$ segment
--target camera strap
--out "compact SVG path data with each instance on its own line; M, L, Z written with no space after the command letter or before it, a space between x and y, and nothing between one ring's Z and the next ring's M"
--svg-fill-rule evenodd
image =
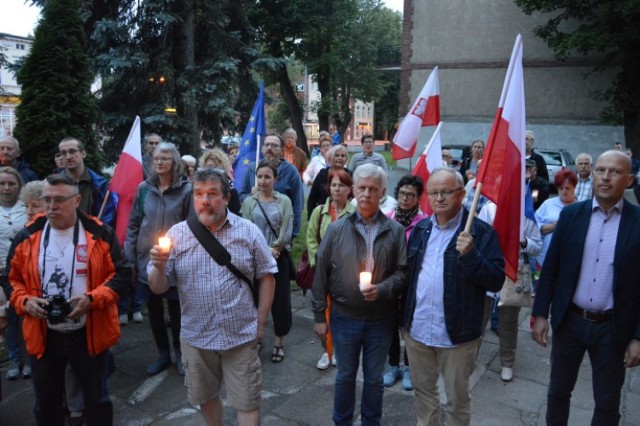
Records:
M47 247L48 249L51 227L48 221L45 228L43 243L42 270L41 286L42 288L42 294L45 299L48 294L45 287L46 267ZM76 250L79 239L79 220L76 220L73 233L73 251L69 292L69 298L71 297L75 273Z

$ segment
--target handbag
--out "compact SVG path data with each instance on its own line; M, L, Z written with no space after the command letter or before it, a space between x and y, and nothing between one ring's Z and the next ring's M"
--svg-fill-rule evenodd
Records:
M296 283L301 289L306 290L310 290L312 287L314 278L315 268L310 265L308 250L306 248L302 253L296 272ZM316 238L317 241L320 242L320 229L322 222L322 217L324 206L322 206L319 214Z
M506 277L502 288L499 294L500 298L498 306L526 307L531 307L533 301L531 292L532 288L531 271L531 267L529 261L529 257L525 255L524 258L524 262L519 267L517 278L517 282L513 282L510 278Z

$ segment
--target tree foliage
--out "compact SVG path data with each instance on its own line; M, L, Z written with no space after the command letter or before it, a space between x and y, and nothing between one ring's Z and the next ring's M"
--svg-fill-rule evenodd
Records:
M298 132L300 146L306 149L303 124L303 108L294 89L290 72L293 64L306 64L321 82L322 103L319 112L321 129L328 129L330 121L336 123L342 134L351 120L352 99L377 100L395 90L391 80L376 69L377 50L382 44L400 44L401 16L382 6L381 0L128 0L75 0L88 42L85 48L91 58L91 72L101 78L102 86L97 96L100 109L100 119L83 121L94 125L104 141L104 149L110 161L115 160L120 152L135 116L141 115L144 132L157 132L166 139L177 143L183 153L199 154L199 138L218 141L224 132L242 132L258 92L256 81L262 78L279 90L287 111L277 107L274 112L283 127L286 118ZM54 0L30 0L43 7ZM176 113L167 113L167 107L175 107Z
M86 38L79 12L79 0L48 0L43 9L41 22L36 30L33 45L18 74L18 81L22 87L21 102L16 111L17 122L14 134L21 143L21 149L39 175L47 175L53 168L53 149L64 136L74 136L83 141L87 152L86 162L91 167L99 170L102 160L95 129L98 116L98 110L95 98L90 91L91 85L94 80L90 67L90 60L87 53Z
M604 118L611 122L624 124L626 144L636 152L640 152L640 81L637 77L640 72L640 1L634 0L514 0L527 13L542 12L551 16L546 23L535 28L534 33L547 42L559 58L564 59L577 55L589 55L601 58L601 63L596 67L596 71L613 68L617 71L609 90L595 94L596 97L609 102L609 107L603 111Z

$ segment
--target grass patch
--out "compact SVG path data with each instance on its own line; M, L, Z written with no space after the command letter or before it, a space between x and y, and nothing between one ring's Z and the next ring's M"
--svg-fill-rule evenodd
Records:
M392 157L392 152L390 151L381 151L377 153L380 153L385 159L386 163L389 168L393 168L396 166L396 162Z

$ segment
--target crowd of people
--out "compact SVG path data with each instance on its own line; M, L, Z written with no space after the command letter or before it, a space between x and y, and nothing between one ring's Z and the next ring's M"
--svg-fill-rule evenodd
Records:
M73 424L112 425L113 411L107 384L115 362L109 349L119 340L122 326L143 322L145 310L157 352L149 357L146 373L154 376L174 364L177 374L184 377L188 401L200 408L207 425L223 424L222 386L240 425L259 425L262 374L259 356L270 316L273 322L274 342L269 354L272 363L282 363L286 356L285 339L293 325L291 294L296 268L291 251L294 238L304 240L315 275L311 293L315 332L323 346L316 365L320 371L336 367L332 421L337 425L354 424L356 401L356 377L360 366L364 372L359 416L364 426L382 423L384 389L400 382L404 391L414 390L417 424L440 424L439 378L443 381L447 402L443 407L446 424L467 425L471 422L469 381L488 321L499 335L501 381L514 381L520 307L499 302L502 286L518 284L505 277L505 261L493 223L499 206L481 196L476 211L470 212L474 181L482 163L484 141L472 141L471 156L453 168L451 151L443 150L443 166L432 171L427 182L408 173L392 188L387 188L388 168L384 157L375 151L372 135L362 135L361 150L350 158L347 147L324 131L319 137L317 154L308 162L292 128L281 134L268 134L261 143L262 161L250 164L242 182L234 182L233 153L216 148L203 152L200 158L181 156L177 147L153 132L144 138L142 160L144 180L137 188L122 248L113 231L119 196L108 191L108 179L85 165L86 150L81 140L73 137L62 138L52 161L52 173L41 181L21 155L19 142L13 137L0 138L0 326L10 359L6 380L32 379L36 401L34 411L38 425L63 424L67 415ZM527 131L524 230L520 248L520 270L535 280L531 291L533 339L546 347L549 324L554 328L547 410L547 424L567 424L571 395L585 351L592 362L595 407L592 424L617 424L624 369L640 364L640 282L627 270L640 253L640 210L631 152L618 147L600 154L595 163L587 152L577 155L576 172L566 169L554 174L558 197L551 197L546 163L534 149L534 132ZM308 225L303 235L304 186L311 187L306 202ZM427 215L419 207L424 196L434 213Z

